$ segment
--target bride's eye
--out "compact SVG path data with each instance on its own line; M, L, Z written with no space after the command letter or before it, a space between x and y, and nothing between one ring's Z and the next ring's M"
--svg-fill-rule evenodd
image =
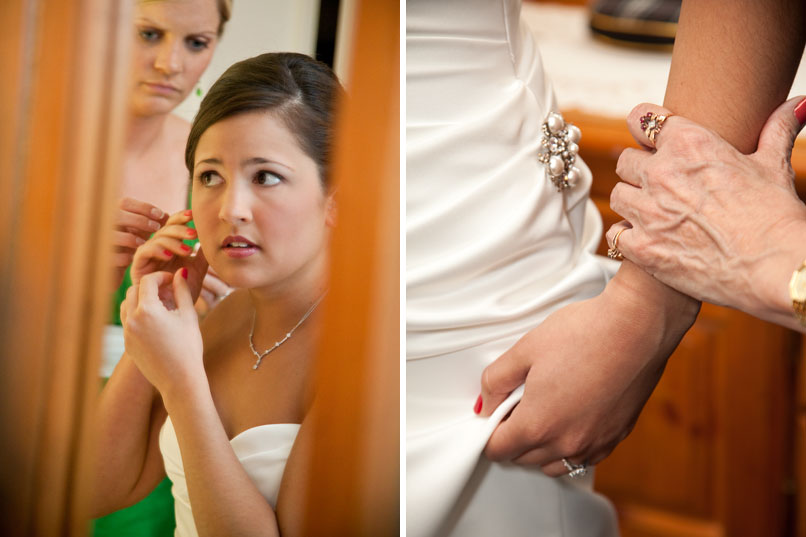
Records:
M256 173L253 179L253 183L266 186L273 186L282 182L283 178L279 175L269 171L265 170L261 170Z
M203 171L196 177L202 186L211 187L220 184L222 181L221 177L213 171Z

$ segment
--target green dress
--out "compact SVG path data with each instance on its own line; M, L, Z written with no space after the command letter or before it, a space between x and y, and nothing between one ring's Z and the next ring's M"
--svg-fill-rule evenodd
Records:
M94 520L92 533L93 537L173 537L176 524L174 512L174 501L171 491L172 482L166 477L149 495L138 503L105 516ZM130 267L126 270L122 283L115 293L112 307L110 323L121 325L119 313L121 304L125 298L126 291L131 285ZM198 241L194 239L183 241L191 247ZM188 225L195 228L195 224L191 221Z

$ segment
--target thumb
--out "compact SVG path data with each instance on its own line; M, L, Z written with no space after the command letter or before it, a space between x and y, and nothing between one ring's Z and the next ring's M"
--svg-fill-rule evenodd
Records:
M767 120L760 134L756 155L776 167L784 166L787 170L791 166L790 161L794 142L806 119L806 99L802 96L788 100L777 108Z
M529 345L524 341L529 337L528 333L512 347L485 368L482 374L481 383L482 388L481 399L481 406L476 405L476 413L486 417L491 415L494 410L507 398L512 391L525 382L526 377L531 365L529 358Z
M188 268L181 268L174 273L173 278L173 283L174 297L177 308L180 312L185 311L189 309L195 313L194 305L187 279L188 275Z

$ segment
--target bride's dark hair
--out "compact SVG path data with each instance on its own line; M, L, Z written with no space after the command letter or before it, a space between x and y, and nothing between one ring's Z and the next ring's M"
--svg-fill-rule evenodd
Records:
M327 65L303 54L283 52L263 54L234 64L215 82L203 100L192 124L186 147L185 157L186 165L192 178L196 150L200 137L212 125L226 118L243 113L262 110L273 114L283 121L305 153L317 164L323 187L328 187L335 106L343 94L343 90L334 73Z

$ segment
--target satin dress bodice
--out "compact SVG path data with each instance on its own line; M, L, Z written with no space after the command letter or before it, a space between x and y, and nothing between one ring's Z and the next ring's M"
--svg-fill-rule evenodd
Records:
M583 177L571 188L559 193L537 155L543 122L558 106L534 40L520 18L520 2L506 0L408 0L406 18L406 174L407 534L416 536L461 535L613 536L617 534L612 506L591 490L591 480L550 479L536 470L486 462L480 455L495 426L518 401L523 390L517 390L488 420L472 413L484 368L553 311L562 306L600 293L613 271L612 265L594 254L602 233L601 218L588 197L592 176L580 158L576 163Z

